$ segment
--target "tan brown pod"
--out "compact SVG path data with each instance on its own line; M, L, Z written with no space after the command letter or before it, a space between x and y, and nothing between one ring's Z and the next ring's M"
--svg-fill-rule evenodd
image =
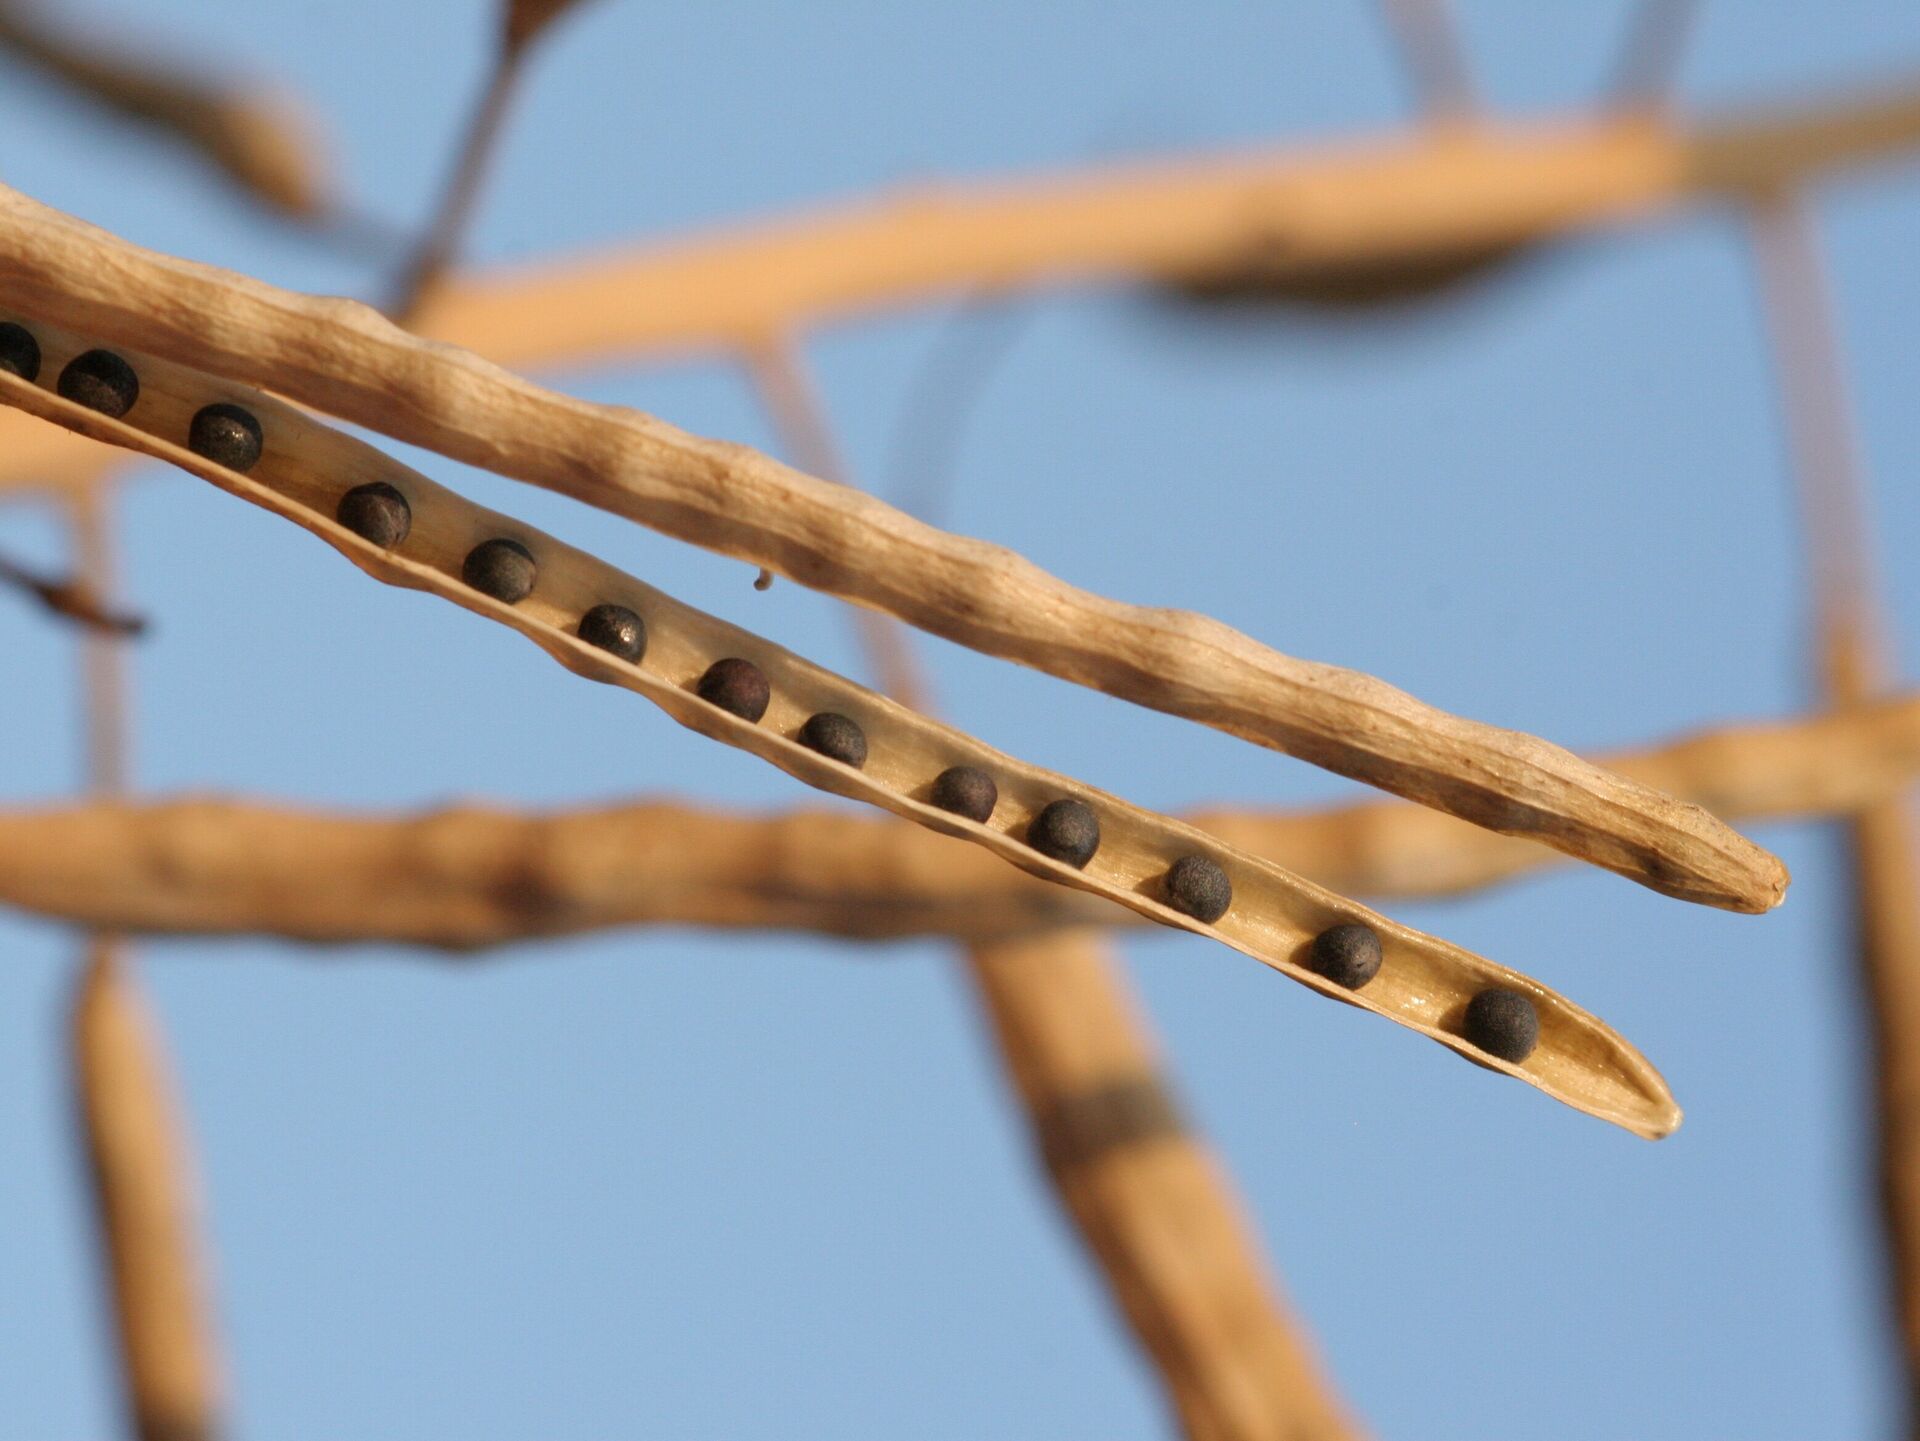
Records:
M379 581L433 593L518 630L574 672L642 694L688 728L759 756L818 789L877 805L929 828L975 842L1037 876L1114 900L1157 922L1220 940L1319 992L1420 1031L1481 1065L1514 1075L1578 1109L1650 1138L1671 1133L1681 1114L1660 1075L1618 1033L1538 982L1368 910L1182 823L1012 758L749 633L690 607L514 519L479 507L379 452L266 395L122 348L141 379L139 403L121 420L85 409L12 375L0 374L0 398L84 434L167 460L315 533ZM1493 986L1527 995L1539 1012L1539 1046L1522 1065L1507 1063L1471 1045L1459 1031L1470 998ZM1346 991L1302 963L1315 935L1342 922L1368 925L1378 933L1386 956L1378 975L1361 991ZM245 476L226 469L183 446L194 416L215 402L236 405L258 420L264 439L261 457ZM1025 840L1036 817L1063 797L1081 802L1098 818L1098 848L1078 867L1040 853ZM404 495L409 518L404 539L388 549L366 541L333 518L347 492L380 482ZM1163 903L1164 878L1176 862L1193 855L1214 863L1231 882L1232 906L1210 925ZM766 678L769 700L757 723L701 698L695 689L719 660L746 660ZM531 560L531 584L511 604L475 589L460 578L476 547L506 541ZM602 605L622 606L644 621L647 642L641 660L628 662L576 634L582 616ZM957 764L992 776L999 800L985 823L931 805L934 782ZM863 769L830 759L796 739L809 720L824 711L852 720L869 742ZM25 318L47 356L43 379L94 342Z

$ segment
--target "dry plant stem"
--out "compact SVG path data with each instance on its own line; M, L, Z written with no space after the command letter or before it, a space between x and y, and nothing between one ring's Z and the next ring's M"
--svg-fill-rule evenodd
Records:
M1629 20L1629 28L1613 78L1606 89L1607 102L1616 108L1642 111L1662 108L1670 102L1688 40L1695 25L1699 8L1698 0L1637 0Z
M404 322L414 311L454 258L468 225L522 70L523 45L508 43L501 50L465 134L458 157L428 228L405 266L387 311Z
M184 1162L184 1143L168 1068L143 1001L110 939L94 939L73 1010L74 1077L100 1227L105 1246L133 1435L140 1441L207 1441L216 1436L221 1387L193 1240L197 1230L197 1209Z
M1754 217L1755 246L1808 549L1821 689L1834 703L1856 704L1888 685L1890 640L1873 572L1866 484L1828 278L1811 216L1797 196L1773 197ZM1907 1433L1920 1426L1920 891L1920 852L1906 795L1893 794L1859 810L1845 828L1852 866L1861 976L1873 1031L1872 1068L1881 1213L1890 1255L1888 1282L1902 1352Z
M96 932L91 939L72 1014L73 1073L79 1122L104 1249L131 1431L137 1441L203 1441L216 1435L221 1388L198 1258L191 1166L159 1034L113 934ZM83 640L88 776L95 797L111 801L126 790L129 748L125 662L117 640L95 631ZM70 501L79 574L91 591L111 592L115 573L108 493L95 486Z
M1589 229L1650 220L1693 201L1734 200L1823 171L1902 155L1920 144L1920 90L1910 86L1876 95L1728 113L1686 127L1660 114L1624 113L1512 124L1416 128L1367 140L1222 153L984 184L932 184L834 208L698 231L663 242L459 278L436 293L417 321L422 332L517 367L694 351L734 351L764 335L804 332L823 322L956 296L1082 283L1184 280L1257 261L1275 281L1515 247Z
M245 376L301 401L429 448L552 488L905 620L973 648L1224 730L1502 831L1524 834L1683 899L1754 912L1778 904L1788 879L1781 863L1704 812L1604 772L1537 738L1449 716L1365 674L1287 658L1202 615L1124 605L1073 588L1009 551L935 530L856 491L797 473L743 447L700 440L636 412L589 405L536 387L468 355L423 343L353 302L317 300L136 248L0 187L0 304L72 328L119 349L144 350L219 377Z
M113 611L81 581L71 578L63 579L45 576L0 555L0 586L13 588L33 598L50 613L85 627L125 637L139 634L146 627L143 617Z
M1380 0L1382 13L1393 37L1415 94L1417 117L1428 122L1459 122L1470 118L1478 108L1473 83L1449 0Z
M323 170L306 126L284 101L267 94L229 88L165 70L130 54L114 54L37 21L25 0L0 0L0 50L12 53L58 81L134 121L163 129L186 143L259 202L304 222L324 218L327 206Z
M1109 1281L1116 1299L1161 1374L1188 1441L1342 1441L1362 1434L1328 1389L1317 1361L1271 1285L1258 1243L1225 1175L1203 1143L1189 1132L1161 1073L1154 1045L1104 944L1088 931L1072 931L975 948L970 968L1031 1121L1036 1147L1070 1215Z
M1244 1223L1228 1177L1180 1119L1148 1030L1111 948L1098 933L1076 930L968 946L965 963L1000 1046L1040 1159L1131 1329L1161 1377L1188 1441L1261 1441L1284 1436L1342 1441L1356 1434L1332 1398L1302 1336L1274 1295L1257 1242ZM850 485L850 471L797 345L771 337L747 353L749 373L790 454L809 471ZM894 621L856 608L862 642L883 690L906 706L931 711L933 697L912 646Z
M172 463L315 533L377 580L433 593L522 633L570 670L635 691L691 729L759 756L819 789L872 803L932 829L971 840L1037 876L1094 892L1160 922L1220 940L1318 992L1403 1024L1489 1068L1513 1074L1577 1108L1651 1137L1676 1127L1680 1113L1658 1073L1614 1031L1534 980L1373 913L1189 828L992 750L749 634L690 608L518 522L473 505L365 445L276 400L127 350L142 381L135 428L0 372L0 400ZM1459 1031L1469 997L1492 984L1529 994L1542 1015L1540 1048L1520 1067L1501 1061L1469 1043ZM249 476L226 471L162 437L186 434L192 414L215 399L237 402L258 417L267 437L265 455ZM1387 966L1363 993L1347 992L1302 965L1305 948L1322 929L1349 920L1371 925L1386 944ZM1024 844L1025 826L1047 803L1076 794L1099 813L1102 835L1099 853L1082 871L1053 860ZM400 552L376 548L330 519L347 489L376 479L397 485L412 506L412 530ZM503 605L460 582L463 559L478 542L510 537L530 549L540 566L539 588L518 606ZM1174 860L1190 853L1212 858L1231 877L1237 904L1218 924L1204 925L1162 903L1160 881ZM773 699L762 724L752 724L698 698L692 687L713 662L728 655L749 657L769 677ZM923 800L936 775L954 764L978 765L998 780L1001 800L990 825L964 820ZM578 639L573 627L588 608L608 602L626 605L646 618L650 642L642 665L625 662ZM874 746L864 771L834 763L793 739L807 717L828 709L855 719ZM91 343L47 325L38 332L49 376Z
M409 814L334 814L202 795L136 804L0 811L0 903L76 924L140 933L198 935L265 934L314 943L395 942L461 951L618 927L680 925L743 930L796 930L876 942L928 935L981 944L1060 927L1146 923L1133 913L1011 870L994 857L910 826L832 809L732 815L663 801L529 814L474 804ZM1609 759L1746 820L1813 820L1849 815L1920 781L1920 696L1906 695L1796 722L1732 728ZM1443 896L1508 880L1559 859L1549 851L1489 834L1401 802L1298 813L1229 811L1190 814L1193 824L1337 890L1394 898Z

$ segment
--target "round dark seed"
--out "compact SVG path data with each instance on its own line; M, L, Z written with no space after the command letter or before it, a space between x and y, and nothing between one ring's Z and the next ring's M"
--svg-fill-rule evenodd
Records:
M1483 990L1474 996L1467 1007L1463 1029L1466 1039L1488 1053L1516 1064L1525 1060L1537 1046L1540 1020L1531 998L1517 992L1496 987Z
M958 765L943 771L933 782L929 797L931 804L938 808L974 821L983 823L990 819L997 804L997 786L991 775L977 767Z
M771 695L769 682L759 667L742 658L726 658L715 662L703 675L695 688L702 699L750 722L758 722L767 710Z
M251 469L259 460L263 450L263 434L259 422L251 413L236 405L223 402L203 407L190 421L188 445L194 452L229 469L243 473Z
M578 626L578 636L587 642L629 662L638 662L643 656L647 646L647 631L642 617L630 609L616 604L607 603L597 605L584 614Z
M1316 937L1309 951L1308 966L1327 979L1350 990L1361 989L1372 980L1381 968L1383 956L1379 937L1370 927L1357 922L1333 926Z
M1061 799L1050 803L1035 816L1028 829L1027 842L1041 853L1078 869L1086 866L1098 850L1100 839L1098 818L1089 806L1075 799Z
M825 712L812 715L801 729L797 737L801 743L827 757L858 769L864 766L867 755L867 742L863 730L855 721L840 713Z
M1166 902L1172 908L1207 924L1213 923L1226 913L1232 902L1232 885L1224 870L1208 857L1189 854L1176 861L1165 877Z
M463 563L462 578L470 587L506 604L517 604L533 591L537 575L537 566L531 553L524 545L510 539L494 538L483 542L469 552Z
M41 364L41 351L36 339L29 331L15 322L0 323L0 368L30 382L37 380Z
M402 543L410 532L411 512L405 496L390 483L377 481L355 487L343 496L337 508L336 517L339 523L370 543L389 549Z
M58 378L57 390L62 397L113 418L124 416L134 406L139 394L139 381L132 367L119 355L104 349L93 349L78 355L67 364Z

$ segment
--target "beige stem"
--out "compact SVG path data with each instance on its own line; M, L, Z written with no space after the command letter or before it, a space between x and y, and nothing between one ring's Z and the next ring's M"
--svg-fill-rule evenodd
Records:
M201 797L0 812L0 903L78 924L136 932L202 935L267 934L319 944L382 941L464 950L575 932L644 925L811 931L873 942L930 934L968 942L1012 938L1062 925L1143 925L1131 911L1015 873L990 856L910 826L821 809L741 816L658 801L538 814L471 805L419 814L340 814ZM1612 764L1746 820L1827 819L1871 805L1920 780L1920 696L1906 695L1800 721L1728 728L1609 758ZM1402 802L1303 812L1217 811L1192 817L1207 830L1340 890L1389 897L1441 896L1502 882L1557 861L1553 852L1487 833Z
M1886 690L1891 637L1873 572L1866 486L1827 272L1812 219L1796 196L1773 197L1754 217L1756 253L1807 541L1820 688L1836 704L1857 704ZM1845 828L1851 866L1859 965L1873 1032L1872 1072L1881 1217L1889 1253L1889 1289L1901 1346L1908 1434L1920 1434L1920 900L1916 842L1907 797L1896 791L1857 811Z
M192 1170L161 1038L113 934L94 933L73 1006L71 1039L77 1112L108 1269L130 1425L135 1441L205 1441L216 1434L221 1384L197 1256ZM110 803L125 793L128 766L127 685L121 639L90 629L84 640L88 775L99 803ZM91 592L110 596L115 576L108 493L96 485L71 497L79 575Z

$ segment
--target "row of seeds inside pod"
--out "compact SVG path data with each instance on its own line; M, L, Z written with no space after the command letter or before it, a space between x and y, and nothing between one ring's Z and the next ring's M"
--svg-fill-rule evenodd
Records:
M1530 1055L1538 1041L1538 1013L1529 996L1492 986L1473 996L1461 1028L1467 1041L1514 1064ZM55 387L62 397L114 418L124 417L138 399L139 379L124 357L97 348L78 355L64 367ZM191 420L186 444L197 454L237 473L249 471L263 455L264 436L256 416L224 401L201 408ZM1063 797L1044 806L1027 825L1026 843L1043 855L1081 870L1092 860L1100 844L1099 818L1080 800ZM1368 925L1346 922L1319 933L1308 950L1307 963L1317 974L1349 990L1360 990L1377 975L1384 959L1379 935ZM504 604L518 604L535 590L539 565L527 547L509 538L482 541L464 559L461 578L468 586ZM335 515L340 525L383 550L401 546L411 529L412 511L402 491L380 480L347 491ZM1232 885L1222 867L1203 855L1187 855L1175 861L1163 878L1165 904L1207 925L1220 920L1231 906ZM770 705L771 688L762 668L741 656L715 660L693 687L703 700L751 723L758 723ZM928 801L943 810L984 825L997 807L999 790L993 776L977 767L958 764L940 773L931 785ZM645 619L628 607L610 603L593 606L578 621L579 638L635 665L647 651ZM867 762L868 740L857 722L838 712L820 712L806 720L794 739L825 757L859 770ZM30 332L15 323L0 323L0 367L32 383L40 372L40 348Z

